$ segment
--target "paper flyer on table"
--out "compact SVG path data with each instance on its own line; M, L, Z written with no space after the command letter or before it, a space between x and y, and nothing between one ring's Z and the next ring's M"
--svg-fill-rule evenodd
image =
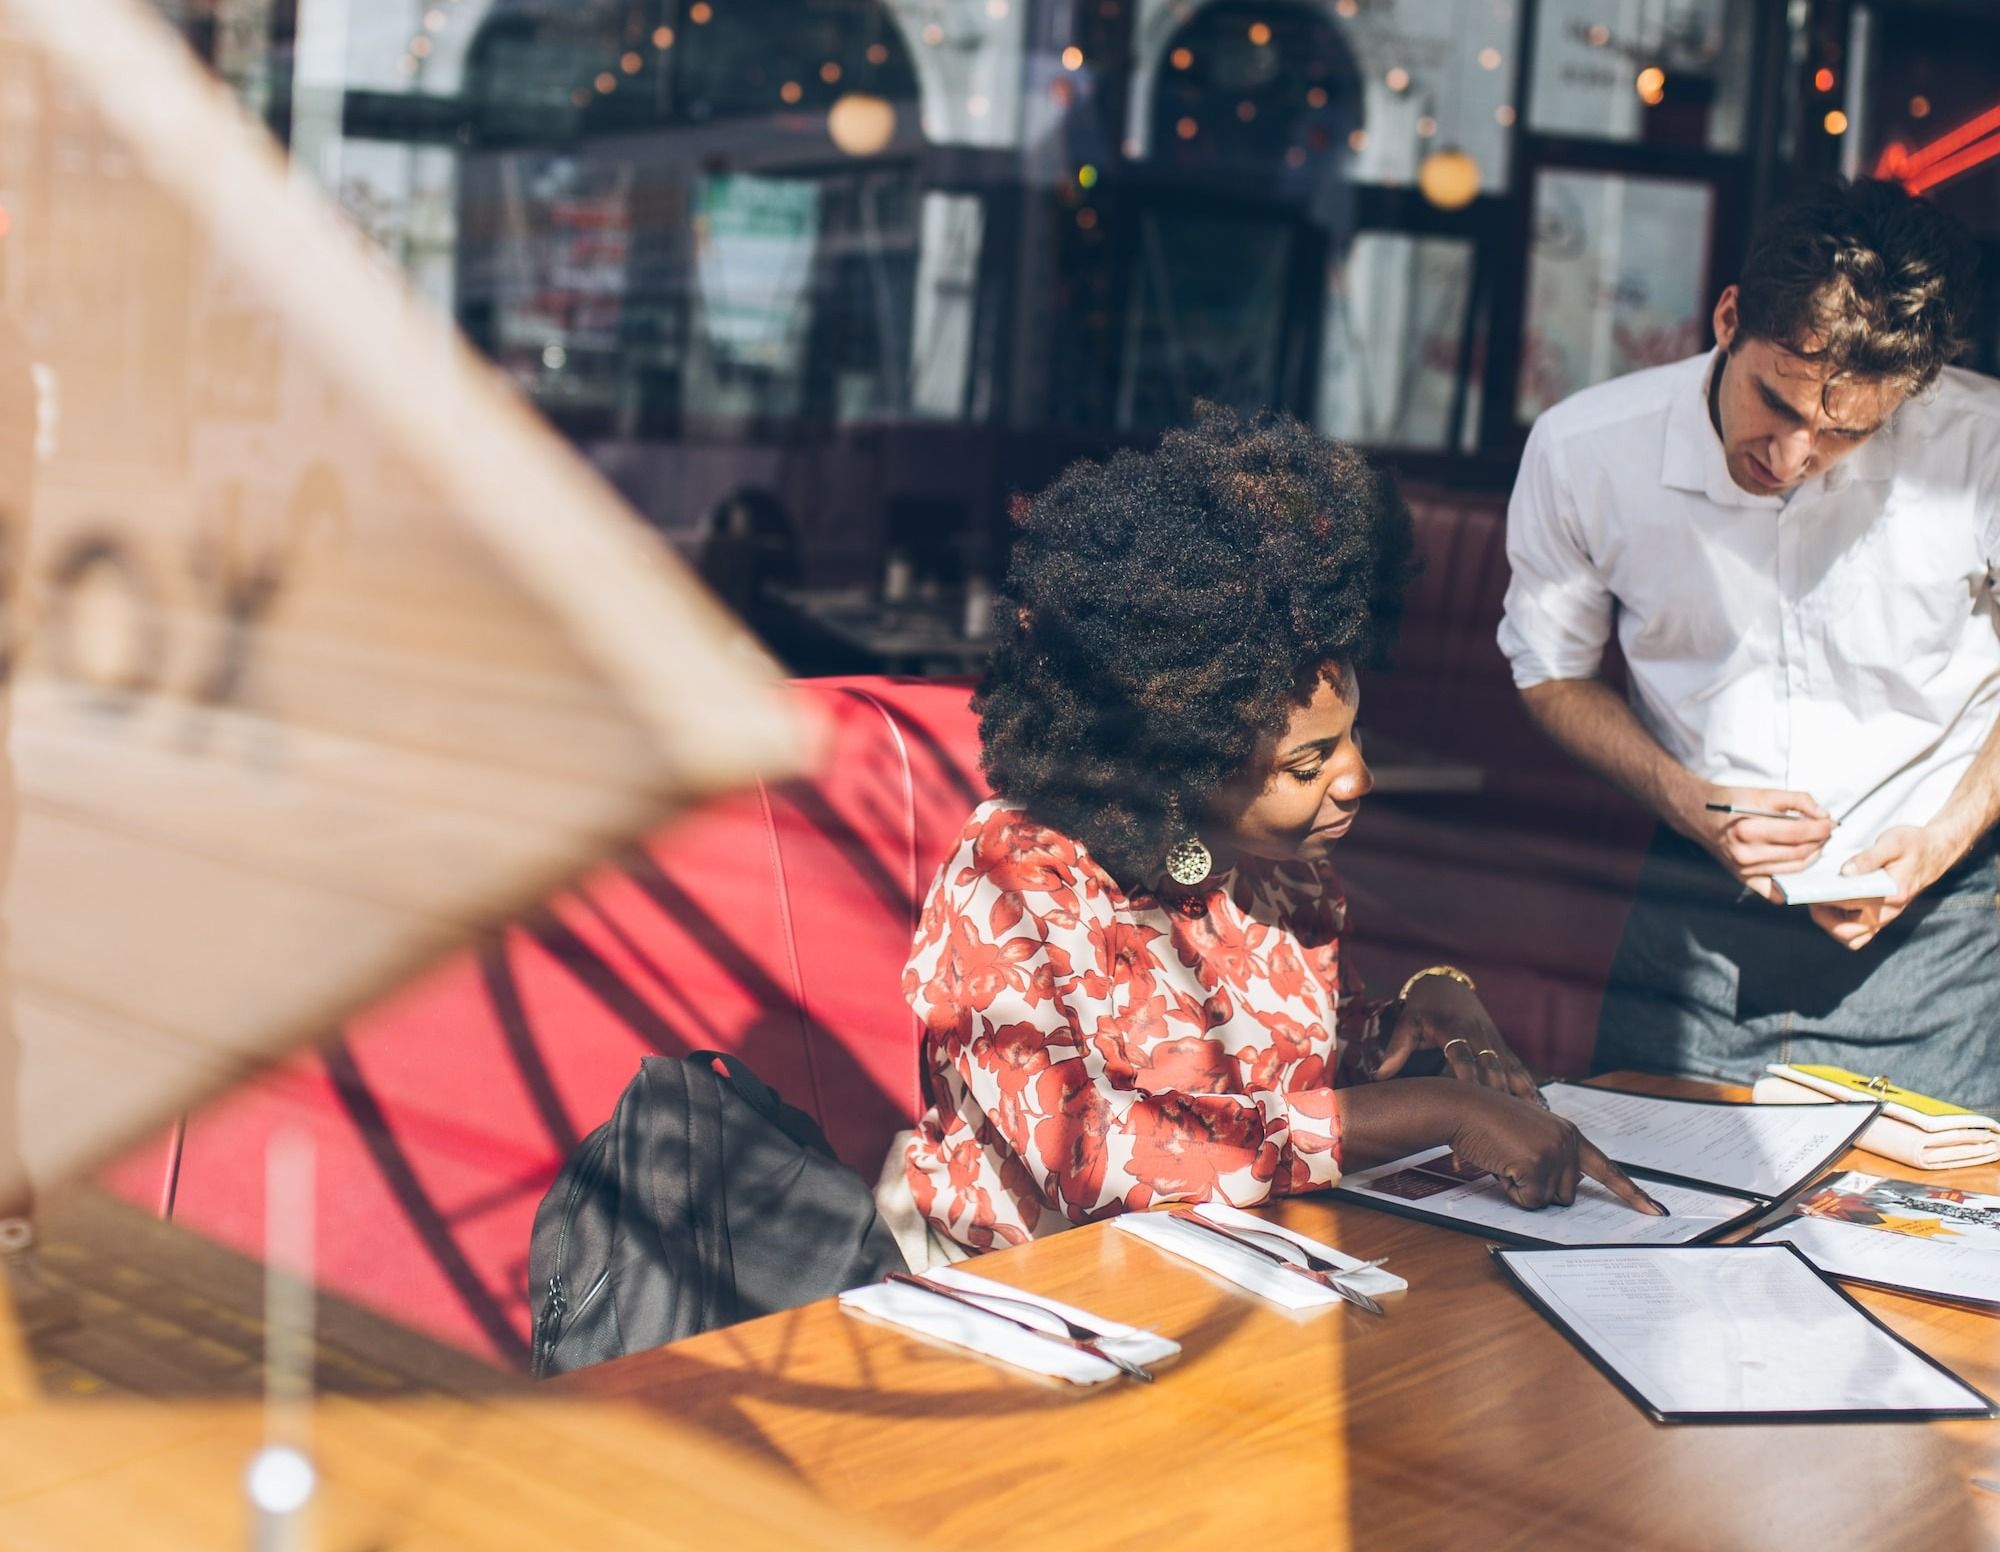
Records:
M2000 1196L1964 1191L1932 1183L1849 1172L1832 1177L1797 1203L1794 1214L1758 1236L1759 1241L1791 1243L1827 1275L1925 1296L2000 1308Z

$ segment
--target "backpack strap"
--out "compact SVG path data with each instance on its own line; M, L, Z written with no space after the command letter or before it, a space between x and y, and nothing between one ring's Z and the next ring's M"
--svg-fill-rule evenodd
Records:
M712 1077L717 1063L722 1067L736 1093L756 1114L804 1148L829 1159L836 1156L819 1123L812 1115L787 1103L741 1059L729 1053L705 1050L690 1053L685 1060Z
M783 1103L775 1091L739 1058L731 1054L714 1050L700 1050L689 1053L685 1061L711 1071L716 1064L721 1066L738 1092L762 1117L782 1127Z
M688 1155L691 1176L688 1209L694 1230L700 1279L699 1323L694 1330L708 1330L739 1319L733 1250L728 1223L728 1165L720 1080L708 1061L700 1059L715 1053L697 1053L684 1064ZM764 1092L774 1104L777 1098L765 1087Z

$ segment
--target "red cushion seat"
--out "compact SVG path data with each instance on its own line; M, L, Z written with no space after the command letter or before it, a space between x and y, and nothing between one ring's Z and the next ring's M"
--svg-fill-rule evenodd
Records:
M319 1280L324 1287L446 1340L512 1364L524 1361L529 1324L525 1261L532 1212L570 1147L606 1117L643 1054L715 1048L740 1054L788 1099L817 1115L840 1158L874 1179L894 1133L916 1117L918 1027L899 990L920 897L985 788L977 770L977 737L964 686L879 679L806 681L796 691L828 731L825 759L813 777L759 788L697 809L583 879L539 910L352 1020L326 1050L290 1061L189 1118L172 1199L176 1221L254 1256L262 1242L264 1146L278 1127L300 1126L316 1141ZM157 1143L116 1164L107 1177L117 1192L150 1208L159 1203L170 1151Z

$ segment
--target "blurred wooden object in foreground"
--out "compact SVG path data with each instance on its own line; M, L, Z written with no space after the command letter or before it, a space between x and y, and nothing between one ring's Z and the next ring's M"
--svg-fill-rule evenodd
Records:
M19 1146L0 1146L0 1216L19 1192L22 1153L37 1180L59 1179L319 1032L484 925L532 903L611 845L651 829L673 805L800 762L807 752L763 656L646 529L303 182L163 25L132 0L7 0L0 8L0 91L20 132L0 138L0 381L35 385L34 477L0 494L5 663L11 676L14 835L6 911L20 1098L11 1103L0 1049L0 1135L22 1119Z
M315 1362L322 1390L311 1422L311 1450L319 1480L308 1545L326 1552L429 1548L651 1548L748 1552L888 1552L892 1538L856 1529L783 1475L645 1409L560 1398L331 1300L320 1301ZM64 1552L77 1547L225 1548L251 1545L243 1475L266 1430L257 1365L262 1350L263 1274L256 1264L86 1190L68 1193L42 1227L49 1270L78 1305L73 1329L25 1351L11 1323L7 1279L0 1275L0 1545L12 1552Z

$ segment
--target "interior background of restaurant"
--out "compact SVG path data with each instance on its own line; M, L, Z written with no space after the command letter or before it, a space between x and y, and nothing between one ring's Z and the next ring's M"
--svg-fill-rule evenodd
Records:
M1396 671L1368 691L1366 724L1397 736L1414 781L1343 849L1343 875L1381 971L1463 952L1511 968L1533 1058L1561 1042L1575 1071L1648 818L1582 774L1522 720L1490 631L1505 578L1501 509L1532 413L1577 387L1698 350L1756 211L1831 171L1869 172L1891 145L1920 146L1993 106L2000 19L1981 4L1728 0L1330 0L1324 4L869 0L156 0L193 47L427 300L449 316L798 672L977 670L967 600L1004 565L1008 503L1077 457L1149 442L1202 396L1247 409L1273 403L1371 449L1402 475L1427 553ZM17 302L55 265L90 267L88 313L23 309L37 366L40 508L198 482L193 499L285 510L387 499L407 470L331 466L313 455L321 403L219 270L117 239L142 180L75 99L0 79L0 213L0 295ZM2000 366L2000 160L1945 182L1935 196L1974 227L1987 254L1974 366ZM181 415L131 415L128 397L173 369L193 328L228 335L239 376L195 385ZM155 265L186 266L198 306L173 320L120 304ZM92 179L97 226L50 230L36 178ZM1447 210L1418 187L1428 157L1465 156L1477 193ZM862 157L832 138L881 127L879 108L894 110L886 145ZM1433 194L1469 176L1454 157L1430 163ZM116 365L91 378L64 369L68 357Z
M1532 415L1572 390L1706 347L1709 313L1759 210L1830 172L1868 173L1890 144L1920 145L1993 105L2000 16L1976 3L1723 0L888 0L156 0L198 51L380 247L802 673L864 669L971 672L977 655L874 654L816 625L813 594L897 592L964 635L965 598L1004 570L1008 501L1077 457L1146 442L1204 398L1247 409L1273 404L1378 452L1418 495L1503 496ZM1946 182L1933 196L1975 227L1989 255L1975 366L2000 361L2000 162ZM188 435L255 445L297 414L276 366L272 381ZM852 156L834 139L843 115L887 101L895 119L879 152ZM117 417L64 395L63 426ZM1429 159L1438 190L1477 189L1448 209L1419 187Z

